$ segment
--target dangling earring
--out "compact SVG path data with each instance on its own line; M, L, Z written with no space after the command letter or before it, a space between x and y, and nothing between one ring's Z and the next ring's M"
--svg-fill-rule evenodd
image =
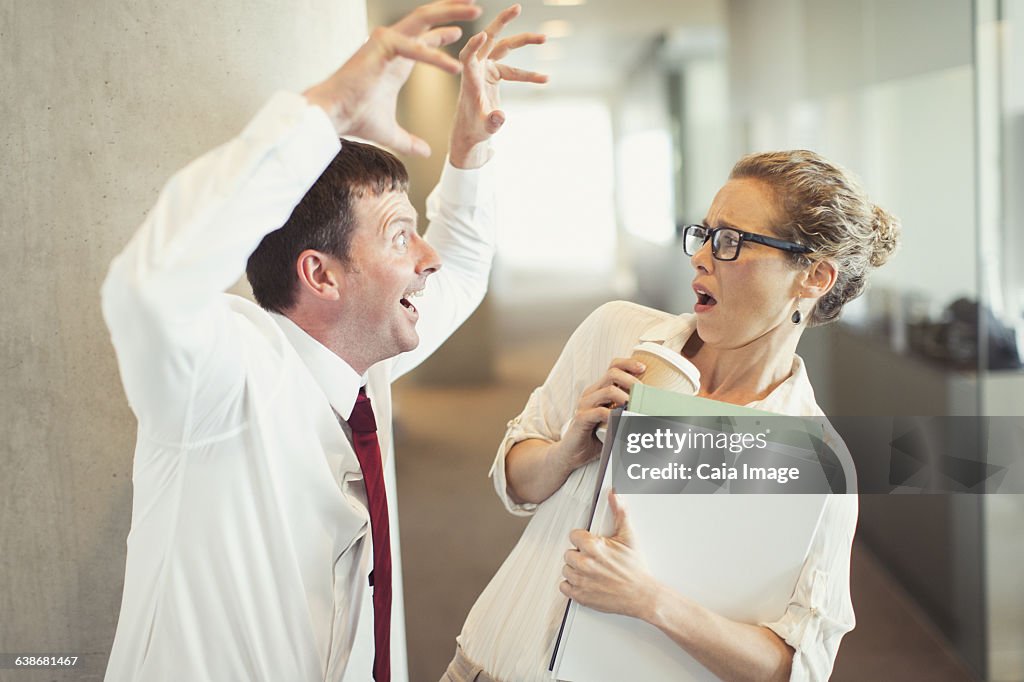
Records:
M791 318L792 322L796 325L800 324L802 317L801 312L797 308L793 314Z

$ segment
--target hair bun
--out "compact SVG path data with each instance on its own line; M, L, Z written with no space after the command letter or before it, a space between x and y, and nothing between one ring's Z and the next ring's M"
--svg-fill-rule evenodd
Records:
M873 230L873 248L870 258L871 266L878 267L886 263L897 248L900 240L901 225L897 218L877 205L874 205L872 226Z

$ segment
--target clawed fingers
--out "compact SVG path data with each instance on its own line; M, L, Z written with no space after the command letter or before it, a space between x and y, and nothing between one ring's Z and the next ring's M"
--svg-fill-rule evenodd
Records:
M538 33L523 33L500 40L496 43L489 56L492 60L499 60L505 57L512 50L531 44L542 44L546 42L546 35Z
M517 17L518 17L522 9L519 4L515 4L500 12L496 18L484 29L484 33L488 36L489 40L493 42L503 29Z
M479 57L482 48L487 41L487 35L482 32L471 37L464 46L459 55L459 59L465 64L471 60Z
M431 153L431 149L428 143L422 139L410 133L403 128L399 127L392 140L381 140L380 142L390 147L399 154L405 154L424 157L429 157Z
M419 35L434 26L456 22L472 21L480 16L482 9L474 4L472 0L443 0L421 6L393 25L393 28L406 35L411 36Z
M436 48L448 45L457 41L462 36L462 29L456 26L447 26L434 29L428 32L422 37L421 42L427 46Z
M537 83L543 84L548 82L548 76L542 73L530 71L502 64L496 64L499 74L503 80L510 81Z
M444 52L434 47L430 47L419 40L406 36L394 31L389 31L387 35L390 49L395 53L403 57L433 65L451 73L458 73L461 69L461 64ZM443 35L434 39L444 39Z
M505 114L499 110L495 110L489 114L486 120L486 127L488 134L493 135L501 128L505 121Z
M462 64L468 64L473 60L490 60L495 62L508 55L510 51L526 45L535 44L543 44L546 40L546 36L539 33L522 33L497 41L498 34L521 13L521 5L515 4L504 10L480 33L471 38L460 53L459 57ZM547 75L500 64L495 64L499 77L508 81L539 83L546 83L548 79Z

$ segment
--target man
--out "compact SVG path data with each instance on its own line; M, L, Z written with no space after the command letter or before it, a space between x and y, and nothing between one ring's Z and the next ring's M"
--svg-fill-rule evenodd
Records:
M437 49L459 38L459 28L438 26L479 16L473 0L442 0L419 8L390 28L380 29L331 77L300 95L276 94L238 137L192 163L170 180L142 227L113 263L103 287L103 310L114 343L127 396L139 422L133 477L134 497L122 608L106 680L390 680L391 561L382 456L391 450L390 382L427 356L464 320L483 297L493 249L488 140L504 121L497 104L499 80L544 81L544 77L497 63L510 50L543 39L528 33L498 41L496 36L520 11L512 6L465 46L458 63ZM416 60L464 74L447 166L428 206L428 240L418 235L401 162L379 149L338 138L348 134L410 153L427 154L430 148L395 123L395 99ZM223 292L245 268L262 308Z

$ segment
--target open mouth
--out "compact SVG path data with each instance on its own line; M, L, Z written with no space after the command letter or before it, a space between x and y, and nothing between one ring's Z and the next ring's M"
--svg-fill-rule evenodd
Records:
M413 312L417 312L416 308L410 299L419 297L423 295L423 289L413 291L409 292L399 301L402 306Z
M695 292L697 296L697 301L698 305L711 307L717 303L716 299L707 292L699 289L698 288Z

